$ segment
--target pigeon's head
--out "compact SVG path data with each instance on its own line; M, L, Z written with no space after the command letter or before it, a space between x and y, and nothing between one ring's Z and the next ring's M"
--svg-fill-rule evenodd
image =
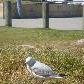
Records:
M25 64L26 63L28 63L32 58L33 57L30 57L26 58Z
M28 57L27 59L26 57L26 62L25 62L28 66L32 67L36 62L32 57Z

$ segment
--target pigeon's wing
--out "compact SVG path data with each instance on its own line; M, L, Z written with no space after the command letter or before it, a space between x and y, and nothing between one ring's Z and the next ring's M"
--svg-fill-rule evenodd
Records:
M33 65L35 66L30 67L33 69L38 68L40 71L40 69L43 70L52 71L51 67L50 67L47 65L38 61L35 61L37 62Z
M37 75L41 76L46 77L52 76L54 74L51 68L52 67L50 67L47 65L38 61L35 62L37 63L33 64L35 65L31 67L31 71Z
M46 69L38 68L34 68L33 67L32 72L39 76L48 77L54 74L52 71L47 69L46 71Z

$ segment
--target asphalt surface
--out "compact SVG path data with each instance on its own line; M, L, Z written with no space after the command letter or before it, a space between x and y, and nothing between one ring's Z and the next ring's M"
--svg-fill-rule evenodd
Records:
M50 18L49 21L50 25L48 26L52 29L63 30L82 30L83 28L83 18ZM18 27L23 28L43 28L43 23L42 18L38 18L40 19L12 19L12 25L13 27L17 27L18 29ZM5 20L1 19L0 20L0 26L4 26L5 24Z

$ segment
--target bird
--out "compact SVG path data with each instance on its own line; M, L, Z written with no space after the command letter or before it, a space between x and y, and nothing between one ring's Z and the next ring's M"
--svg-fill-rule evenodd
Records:
M52 68L45 64L40 62L41 61L36 60L31 57L27 57L25 62L26 64L27 69L34 77L39 78L45 79L46 78L62 78L66 75L62 74L54 73L54 70L53 72Z

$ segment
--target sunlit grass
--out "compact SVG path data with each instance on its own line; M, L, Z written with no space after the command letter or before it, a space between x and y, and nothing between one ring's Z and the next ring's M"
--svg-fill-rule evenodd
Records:
M49 65L49 66L53 66L55 70L54 71L59 73L63 73L67 75L68 76L62 79L57 79L47 80L46 79L45 84L84 84L84 46L81 47L74 44L74 40L75 41L79 39L83 39L84 37L84 31L60 31L48 29L23 29L17 28L19 29L13 28L7 28L1 27L0 30L0 83L3 84L38 84L34 82L37 80L32 79L26 69L25 62L25 58L28 57L28 54L31 54L33 58L34 58Z

